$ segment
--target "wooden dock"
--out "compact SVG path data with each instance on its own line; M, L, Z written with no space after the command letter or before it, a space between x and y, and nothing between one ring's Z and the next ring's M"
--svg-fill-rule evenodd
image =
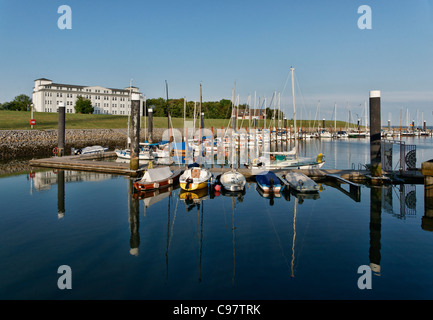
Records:
M130 166L129 163L122 163L107 160L116 157L116 153L113 151L111 152L107 152L95 154L66 156L60 157L54 157L43 159L34 159L29 161L29 166L68 170L87 171L112 174L124 175L133 177L138 175L143 170L147 169L147 165L140 166L138 170L130 170Z

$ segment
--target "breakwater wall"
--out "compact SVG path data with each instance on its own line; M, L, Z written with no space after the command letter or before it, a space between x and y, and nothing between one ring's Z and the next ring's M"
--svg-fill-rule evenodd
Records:
M57 146L58 130L0 130L0 160L8 160L20 158L28 158L47 157L52 156L52 149ZM65 136L66 143L65 148L66 155L71 154L71 148L82 148L87 146L98 145L108 147L110 151L119 148L126 148L128 129L66 129ZM157 128L153 128L154 141L160 141L163 133L165 129ZM145 133L145 129L141 129L140 136L142 141L144 141Z

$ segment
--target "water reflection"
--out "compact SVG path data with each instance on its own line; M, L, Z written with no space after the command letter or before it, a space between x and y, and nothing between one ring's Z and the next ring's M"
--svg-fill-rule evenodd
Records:
M140 236L139 233L139 200L134 195L134 191L133 182L131 179L129 182L129 215L128 219L130 226L130 254L136 257L139 253Z
M382 197L382 188L378 188L372 187L370 190L370 223L369 227L370 231L370 247L369 251L370 267L374 274L380 275L381 245L381 219Z
M64 170L60 170L57 172L57 176L58 196L57 200L58 210L58 217L59 219L64 217L65 213L65 174Z
M122 224L121 250L133 263L142 264L149 275L149 284L158 290L161 285L168 291L184 281L196 290L194 294L200 291L199 283L201 287L212 285L218 288L230 286L236 290L244 290L246 278L255 276L248 273L251 267L256 273L259 267L278 274L278 280L284 282L284 277L297 279L289 284L296 288L298 281L304 282L306 274L312 274L316 271L302 262L318 261L325 264L332 263L325 256L334 254L335 249L327 244L318 244L331 233L345 237L357 244L369 242L367 263L377 277L385 273L385 262L381 257L384 239L382 229L390 219L404 223L406 219L415 217L417 212L416 185L393 185L381 187L362 187L363 202L356 200L340 190L327 184L321 185L321 192L314 194L291 193L287 188L279 196L262 194L254 182L249 182L244 192L238 193L216 192L211 189L203 189L196 192L184 192L177 186L151 192L136 193L129 179L120 179L115 185L121 185L124 192L114 189L116 194L124 195L127 189L128 203L121 203L123 217L128 217L128 225ZM350 206L367 214L362 220L368 228L363 230L363 238L354 240L343 230L345 225L338 224L339 211L330 204L330 196L339 201L343 198ZM57 210L60 217L66 212L65 193L69 191L65 179L71 174L59 170L52 174L57 184ZM433 218L433 206L426 206L422 229L426 230L427 221ZM225 218L224 204L228 204L226 226L222 227ZM245 266L256 257L261 258L254 261L260 266ZM180 268L187 279L179 279L177 272ZM354 251L350 254L342 255L342 259L351 259ZM268 251L262 257L254 250L257 245L259 252ZM119 286L125 285L119 270ZM391 274L389 262L386 266L386 275ZM47 185L51 186L53 179L47 177ZM367 248L363 246L363 255L367 255ZM211 269L218 263L217 271ZM350 221L344 220L348 225L350 231ZM66 219L61 224L66 227ZM331 214L331 209L338 211ZM268 216L262 214L267 211ZM270 260L264 262L259 259Z

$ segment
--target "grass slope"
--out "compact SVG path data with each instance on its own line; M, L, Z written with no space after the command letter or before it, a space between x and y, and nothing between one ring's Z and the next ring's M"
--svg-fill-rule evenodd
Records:
M74 114L66 114L66 129L115 129L128 127L128 117L124 115ZM23 111L14 111L0 110L0 130L26 130L30 129L30 123L31 113ZM58 125L58 114L54 113L34 112L33 117L36 121L34 128L40 130L57 129ZM215 128L227 127L230 119L205 119L204 123L206 128L214 127ZM168 123L167 118L161 117L154 117L154 128L167 128ZM174 128L183 128L183 118L172 118L172 124ZM297 120L298 127L304 127L309 124L313 125L313 121ZM337 121L337 129L346 128L346 122L341 121ZM248 120L238 120L238 125L244 127L248 127ZM325 121L325 127L334 126L334 121ZM260 120L257 127L263 127L264 121ZM144 117L142 117L141 127L144 128ZM323 121L316 121L316 126L321 125ZM288 120L288 126L293 125L293 121ZM267 120L267 127L271 124L271 120ZM197 119L196 128L199 124ZM191 121L194 119L186 119ZM284 123L281 120L281 125Z

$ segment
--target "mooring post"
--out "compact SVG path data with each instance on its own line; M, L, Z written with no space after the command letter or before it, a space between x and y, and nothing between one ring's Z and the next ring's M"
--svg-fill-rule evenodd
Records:
M58 115L59 113L58 120L58 151L57 156L61 156L60 157L64 155L65 145L65 106L63 102L60 102L58 109Z
M154 109L150 108L148 110L148 131L149 143L152 143L153 141L153 110Z
M140 128L140 95L134 92L131 97L131 122L130 139L131 143L130 162L130 170L138 170L139 166L139 150Z
M370 97L369 101L370 105L370 151L371 167L370 169L372 177L378 177L382 176L381 159L381 106L380 91L376 90L374 91L370 91Z
M422 218L422 229L428 231L433 231L433 159L421 164L421 172L424 177L424 200L425 212Z

